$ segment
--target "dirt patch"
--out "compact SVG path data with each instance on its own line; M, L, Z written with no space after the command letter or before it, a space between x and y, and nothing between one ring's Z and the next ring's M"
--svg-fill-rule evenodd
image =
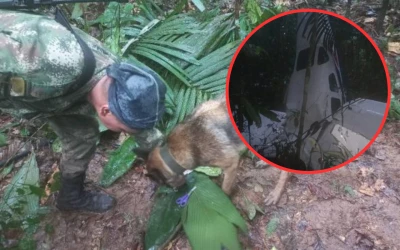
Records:
M247 249L270 249L274 246L278 249L400 249L400 240L398 236L400 225L400 215L398 211L400 207L399 192L400 176L396 162L400 161L399 149L399 138L396 132L400 122L387 124L381 134L373 145L371 153L362 155L354 162L342 168L329 173L316 175L296 175L291 178L287 190L277 206L266 207L263 202L274 186L279 176L279 170L274 168L260 169L242 168L239 174L239 182L232 200L248 221L249 231L248 237L242 236L241 239ZM248 213L244 197L260 207L265 214L257 213L253 221L247 218ZM185 236L181 235L171 244L172 249L189 249ZM269 233L268 228L273 220L277 224L276 229ZM366 192L369 187L372 191Z
M400 160L399 148L400 142L399 134L400 122L389 122L385 127L369 151L355 161L342 168L326 174L310 175L294 175L289 182L287 188L277 206L266 206L264 201L276 183L280 170L270 167L258 169L249 160L241 167L232 200L248 223L249 235L240 235L241 240L246 249L285 249L400 249L400 241L398 237L400 224L400 172L397 164ZM43 220L35 237L38 249L143 249L144 236L153 201L156 186L143 173L144 165L139 165L130 171L105 191L115 196L118 202L114 209L104 214L61 212L54 208L54 199L49 199L48 204L53 210ZM99 180L103 168L107 160L108 152L117 147L118 136L114 134L105 134L88 169L89 186ZM41 182L45 183L51 174L53 164L58 164L60 154L52 153L51 147L43 147L36 153L41 174ZM186 236L181 232L165 249L190 249ZM257 211L253 219L249 219L249 203L258 206L262 212ZM9 181L9 177L1 182L3 188Z

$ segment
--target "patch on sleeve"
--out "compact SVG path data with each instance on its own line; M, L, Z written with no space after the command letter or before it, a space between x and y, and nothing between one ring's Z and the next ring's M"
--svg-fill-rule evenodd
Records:
M25 80L21 77L11 77L10 80L10 87L11 85L10 94L12 96L24 96L25 94L26 88L26 84Z

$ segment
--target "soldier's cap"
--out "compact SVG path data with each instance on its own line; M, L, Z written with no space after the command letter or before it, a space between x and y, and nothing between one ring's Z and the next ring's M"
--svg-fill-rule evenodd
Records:
M113 83L110 84L108 95L109 107L111 111L123 124L132 129L146 129L153 128L162 117L165 111L165 103L166 86L157 74L152 70L123 62L112 64L106 69L107 75L113 79Z

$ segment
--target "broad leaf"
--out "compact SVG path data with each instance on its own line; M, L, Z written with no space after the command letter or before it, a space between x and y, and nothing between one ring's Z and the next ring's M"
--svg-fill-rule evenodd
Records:
M201 166L196 168L195 171L203 173L209 176L215 177L221 175L222 173L222 169L217 167Z
M159 249L169 241L178 232L181 227L181 222L180 224L182 209L176 204L176 200L189 190L186 185L177 191L175 191L171 188L163 186L159 188L155 200L148 223L145 238L145 249Z
M245 232L247 231L247 226L244 220L230 200L222 190L204 174L193 172L187 176L187 183L191 188L195 186L196 188L190 197L187 207L182 216L183 226L193 250L200 249L220 250L222 246L231 250L241 249L238 239L236 226L240 228Z
M205 10L205 7L201 0L191 0L194 5L202 12Z
M39 197L31 192L30 186L39 187L39 171L36 160L35 154L32 153L29 158L24 164L18 172L13 178L10 183L5 190L4 195L0 203L0 212L6 212L11 215L8 219L22 220L27 218L36 214L39 208Z
M136 156L133 150L137 145L132 137L128 137L122 144L119 148L112 152L109 157L109 160L104 168L100 181L100 185L107 187L109 186L126 173L132 166L136 158Z
M5 136L6 135L0 132L0 147L2 147L6 145L7 145L7 137Z
M57 153L61 153L62 151L62 145L61 141L59 137L58 137L53 141L52 145L52 148L53 152Z
M12 170L14 166L14 164L12 163L3 169L2 170L0 173L0 181L10 173L11 173Z
M271 236L277 229L279 223L279 219L277 217L273 217L268 223L266 227L266 232L267 236Z
M84 3L75 3L74 6L71 16L71 19L77 19L82 16L84 11L85 7Z
M199 198L203 199L204 203L209 205L208 206L212 209L218 212L230 222L240 228L243 232L247 232L247 226L245 221L240 214L227 195L223 192L221 188L211 181L210 178L205 175L200 173L192 172L188 178L194 178L195 182L190 185L194 185L197 187L194 193L198 194ZM188 183L192 183L189 180Z

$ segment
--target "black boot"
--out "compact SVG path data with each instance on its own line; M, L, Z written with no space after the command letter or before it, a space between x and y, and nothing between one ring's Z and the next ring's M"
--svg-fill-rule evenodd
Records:
M90 212L95 212L99 213L104 212L110 209L115 205L116 201L113 197L107 194L100 192L89 191L85 191L83 185L85 178L85 172L75 177L66 177L61 175L61 188L58 195L57 200L57 208L61 210L82 210Z

